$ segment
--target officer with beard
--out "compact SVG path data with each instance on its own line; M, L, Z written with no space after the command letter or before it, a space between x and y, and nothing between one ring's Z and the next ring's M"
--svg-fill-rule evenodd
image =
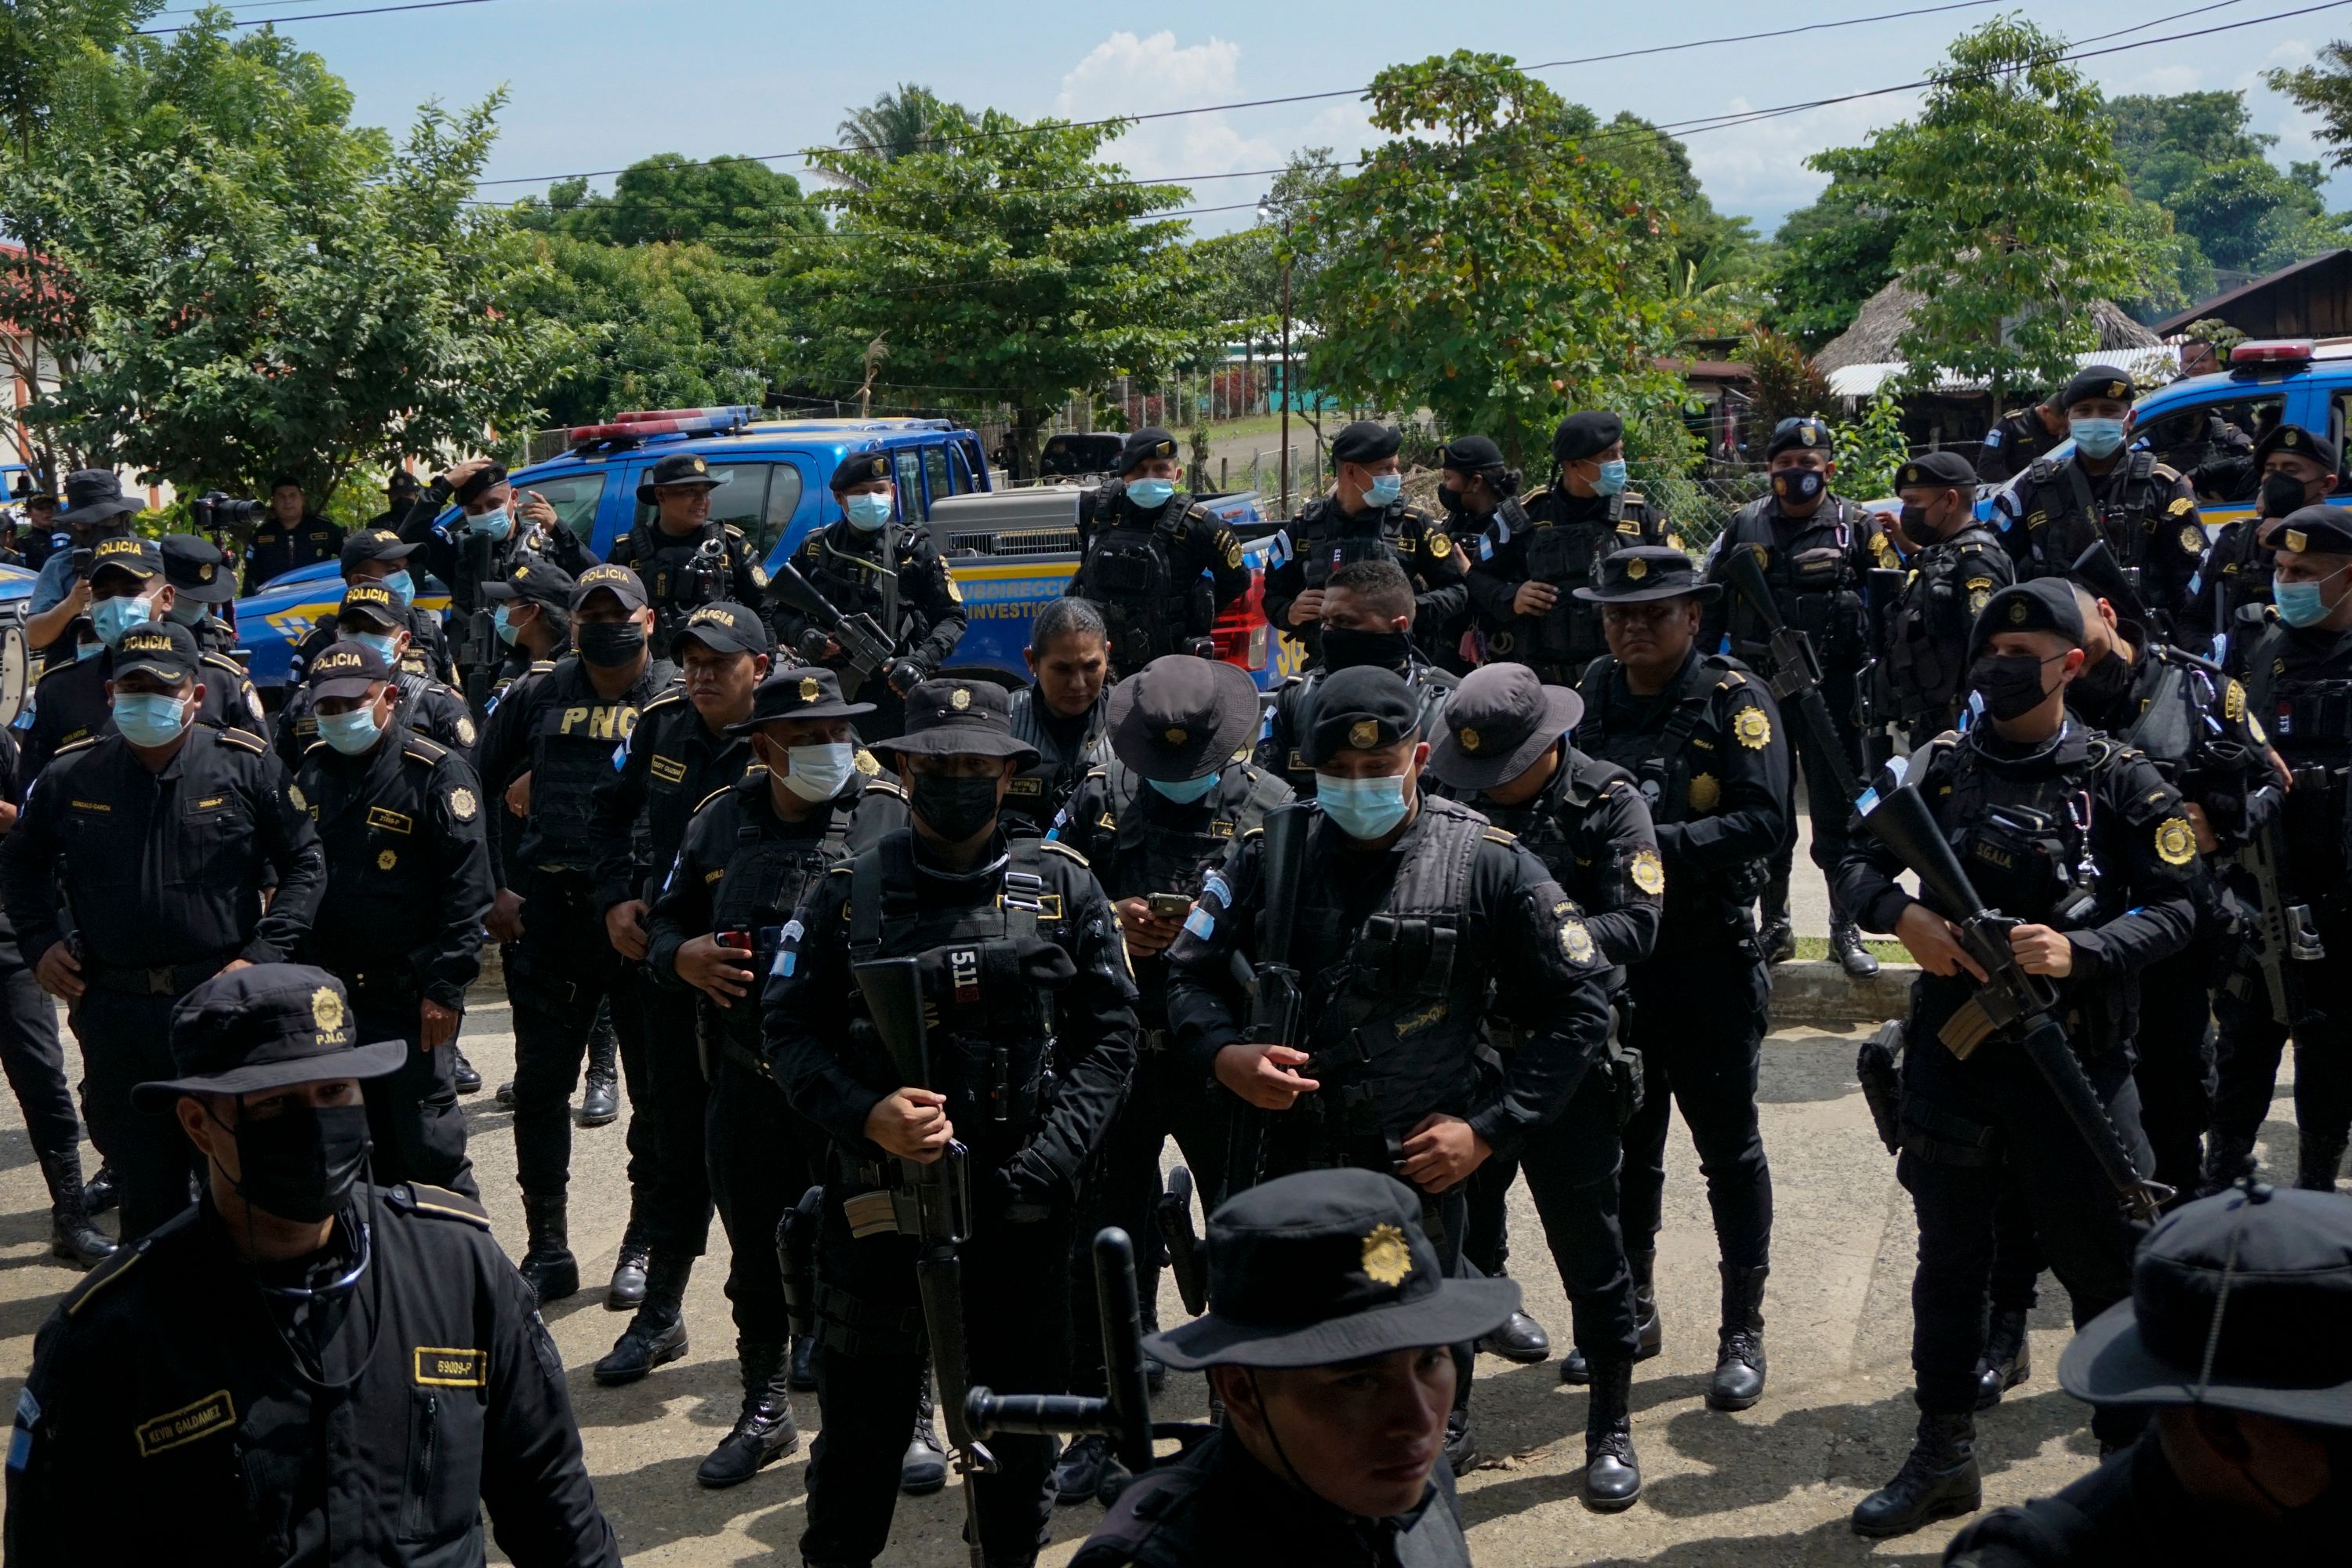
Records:
M1984 702L1984 721L1912 756L1906 772L1990 906L2018 921L2009 943L2021 968L2055 983L2074 1057L2137 1170L2150 1166L2130 1064L2141 971L2181 951L2197 926L2197 837L2179 795L2146 756L2068 718L2064 699L2084 668L2084 625L2072 586L2046 578L2007 587L1990 598L1972 634L1971 684ZM2016 1039L1996 1034L1961 1059L1937 1036L1984 977L1944 912L1904 891L1900 859L1857 826L1839 883L1867 930L1894 932L1920 963L1903 1058L1901 1181L1912 1195L1920 1232L1913 1294L1915 1397L1921 1413L1915 1445L1896 1476L1855 1508L1852 1525L1865 1537L1896 1536L1980 1505L1981 1484L1973 1443L1998 1198L2011 1181L2024 1191L2036 1233L2084 1324L2129 1294L2134 1229L2085 1139ZM2127 1424L2098 1413L2093 1428L2113 1442Z
M2253 459L2262 474L2255 514L2222 524L2206 560L2197 621L2214 639L2214 657L2229 673L2243 678L2247 669L2243 655L2271 622L2272 573L2277 522L2335 492L2338 483L2336 443L2296 425L2276 425L2255 447Z
M1498 506L1475 547L1466 587L1477 610L1486 658L1528 663L1546 683L1572 686L1593 658L1607 651L1596 612L1574 592L1592 581L1601 557L1620 547L1669 543L1664 523L1639 493L1628 489L1622 417L1607 411L1588 411L1567 417L1553 437L1554 480L1527 496L1522 507Z
M1633 1284L1640 1353L1654 1354L1662 1336L1652 1272L1662 1214L1669 1113L1678 1105L1701 1160L1718 1249L1721 1284L1717 1360L1706 1398L1716 1410L1746 1410L1761 1398L1767 1373L1761 1306L1769 1269L1773 1194L1755 1098L1769 985L1750 910L1764 859L1787 834L1789 761L1774 706L1763 686L1728 656L1701 654L1696 645L1704 605L1719 593L1678 550L1634 546L1605 557L1598 583L1578 591L1601 606L1612 652L1585 673L1577 747L1631 773L1651 811L1664 870L1665 901L1654 952L1628 970L1626 1038L1643 1056L1643 1102L1625 1125L1620 1214Z
M137 1086L143 1112L169 1123L201 1165L201 1201L79 1284L42 1328L10 1447L5 1545L10 1561L57 1563L87 1554L100 1520L108 1556L356 1564L479 1559L485 1506L500 1547L517 1564L555 1568L618 1568L620 1554L591 1487L557 1350L476 1201L421 1184L380 1186L363 1179L371 1145L362 1085L397 1070L408 1049L401 1040L369 1041L335 977L315 967L265 963L199 985L171 1014L167 1078Z
M1336 571L1356 562L1376 562L1397 565L1409 580L1415 601L1412 621L1425 653L1456 639L1469 602L1463 585L1466 566L1443 525L1403 500L1398 460L1402 431L1360 420L1340 429L1330 446L1335 475L1332 491L1307 503L1275 545L1279 559L1265 574L1263 599L1269 626L1302 642L1311 660L1320 660L1323 593Z
M1884 701L1874 704L1896 717L1914 750L1957 723L1962 699L1969 638L1974 620L1992 594L2013 581L2014 568L1996 532L1974 518L1976 474L1958 453L1947 450L1924 453L1898 468L1895 489L1902 506L1899 527L1915 549L1911 574L1885 618L1887 636L1876 666Z
M1238 666L1170 654L1113 688L1109 698L1111 762L1090 772L1055 825L1052 837L1086 855L1113 902L1137 973L1139 1051L1134 1086L1111 1131L1076 1235L1085 1245L1107 1224L1144 1238L1152 1236L1162 1147L1172 1134L1189 1168L1213 1182L1224 1168L1225 1108L1172 1049L1167 1017L1168 948L1179 934L1182 910L1236 842L1261 829L1266 814L1294 798L1289 785L1245 760L1260 710L1256 688ZM1085 1256L1074 1258L1072 1315L1079 1392L1100 1392L1103 1373L1092 1268ZM1105 1439L1082 1436L1065 1453L1055 1474L1058 1500L1073 1503L1097 1496L1110 1458ZM1157 1326L1157 1259L1147 1247L1138 1265L1147 1328Z
M920 682L908 699L906 732L882 746L908 794L912 825L830 871L787 930L764 986L762 1024L768 1062L796 1111L817 1124L833 1144L818 1236L821 1437L808 1468L808 1522L798 1547L808 1563L870 1563L887 1547L904 1444L925 1373L914 1238L898 1233L884 1194L903 1181L899 1163L968 1157L973 1232L959 1249L969 1379L1004 1389L1066 1387L1067 1327L1060 1319L1080 1180L1098 1154L1135 1063L1134 989L1115 913L1082 858L1064 845L1003 835L998 812L1028 749L1011 733L1002 689L987 682ZM1052 1505L1046 1485L1055 1448L1049 1438L1009 1436L992 1441L996 1468L966 1475L987 1561L1020 1568L1034 1562ZM936 1089L908 1084L871 1031L853 965L897 956L917 960Z
M1081 519L1081 562L1065 593L1092 602L1103 615L1115 652L1114 677L1123 678L1160 656L1175 653L1210 654L1210 632L1218 616L1247 592L1251 576L1232 530L1179 487L1182 468L1175 438L1165 429L1149 426L1128 436L1119 457L1120 481L1104 484Z
M1313 710L1329 676L1349 668L1378 668L1397 674L1414 693L1419 719L1417 733L1434 733L1436 717L1457 683L1457 678L1428 661L1412 634L1419 605L1407 574L1392 563L1361 560L1338 568L1318 594L1320 655L1317 667L1286 681L1277 691L1256 751L1255 763L1262 771L1284 778L1298 796L1311 798L1317 790L1317 772L1305 748L1305 737L1315 722Z
M1196 1077L1211 1078L1264 1125L1261 1154L1234 1153L1227 1188L1307 1168L1350 1165L1394 1175L1416 1186L1444 1270L1455 1273L1467 1230L1467 1179L1491 1157L1517 1154L1566 1109L1588 1072L1605 1070L1610 969L1579 909L1535 856L1475 812L1420 788L1428 753L1418 696L1391 670L1361 665L1331 673L1319 692L1301 749L1319 777L1312 814L1297 884L1273 889L1263 834L1243 841L1204 886L1169 953L1168 1016L1177 1049ZM1286 963L1307 979L1299 1046L1244 1037L1248 1013L1234 968L1257 963L1258 917L1276 897L1294 901L1297 921ZM1458 1475L1474 1463L1466 1348L1445 1450ZM1498 1075L1486 1069L1483 1029L1490 1016L1504 1018L1526 1035Z
M1108 702L1107 682L1111 664L1111 645L1101 612L1087 600L1065 597L1048 602L1034 618L1024 654L1032 676L1031 684L1011 694L1010 721L1013 733L1032 749L1037 759L1015 775L1005 801L1007 830L1044 832L1055 820L1087 773L1106 759Z
M1514 832L1585 911L1587 927L1618 988L1625 970L1652 952L1664 908L1664 871L1652 817L1632 774L1579 752L1567 739L1582 715L1583 701L1573 690L1542 685L1525 666L1501 664L1474 671L1448 700L1430 770L1499 827ZM1562 1368L1561 1382L1593 1385L1587 1418L1585 1494L1589 1505L1605 1512L1632 1505L1641 1487L1629 1426L1633 1363L1658 1349L1654 1315L1647 1346L1640 1342L1619 1214L1622 1127L1639 1099L1638 1058L1613 1047L1606 1064L1589 1070L1559 1118L1529 1138L1523 1160L1491 1160L1471 1176L1468 1256L1483 1274L1500 1276L1507 1253L1504 1203L1512 1177L1523 1167L1574 1315L1577 1350ZM1524 1312L1516 1312L1479 1346L1521 1363L1549 1354L1549 1340ZM1517 1048L1517 1031L1497 1020L1487 1036L1501 1053Z

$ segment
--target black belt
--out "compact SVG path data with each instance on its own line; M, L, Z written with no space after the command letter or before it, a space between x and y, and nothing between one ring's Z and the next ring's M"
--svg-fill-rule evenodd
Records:
M183 964L142 968L85 963L79 972L86 985L110 992L129 994L178 997L210 978L236 955L232 953L216 958Z
M723 1057L763 1079L769 1076L769 1067L749 1047L741 1044L730 1036L724 1036L720 1042L720 1050Z
M353 998L391 995L404 999L422 997L422 986L413 971L345 971L334 970L344 981L347 992Z

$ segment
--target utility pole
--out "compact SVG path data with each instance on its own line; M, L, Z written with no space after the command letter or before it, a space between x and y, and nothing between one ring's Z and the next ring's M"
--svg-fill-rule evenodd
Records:
M1282 405L1280 414L1281 445L1279 514L1288 516L1291 490L1289 422L1291 394L1291 260L1289 253L1290 219L1286 207L1280 215L1282 275L1280 342L1280 363L1277 377ZM1257 213L1262 223L1274 216L1270 196L1260 203Z

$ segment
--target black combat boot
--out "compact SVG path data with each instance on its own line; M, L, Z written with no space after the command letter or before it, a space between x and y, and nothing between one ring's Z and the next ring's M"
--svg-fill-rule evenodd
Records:
M608 1013L601 1008L591 1028L582 1099L576 1116L577 1124L583 1129L608 1125L618 1118L618 1043Z
M789 1404L786 1381L789 1358L783 1342L739 1339L738 1351L744 1395L739 1417L727 1435L696 1469L698 1484L714 1489L730 1487L751 1479L760 1469L799 1448L800 1436Z
M2254 1162L2254 1149L2252 1140L2233 1137L2216 1131L2209 1131L2198 1197L2211 1196L2228 1188L2246 1173Z
M1629 1360L1605 1356L1597 1363L1589 1402L1585 1440L1587 1466L1583 1487L1587 1505L1598 1512L1617 1512L1631 1506L1639 1496L1642 1481L1630 1426L1630 1393L1633 1363Z
M920 1378L917 1412L909 1444L901 1459L900 1491L908 1496L927 1496L945 1489L948 1467L945 1452L935 1428L930 1368L927 1359Z
M1637 1344L1633 1359L1636 1363L1659 1355L1662 1348L1662 1328L1654 1279L1654 1249L1626 1254L1633 1288ZM1562 1363L1560 1380L1563 1384L1583 1385L1591 1381L1588 1363L1581 1349L1571 1349Z
M593 1365L593 1376L601 1385L620 1385L641 1380L657 1366L683 1358L689 1346L682 1312L682 1299L692 1265L691 1257L674 1257L666 1253L650 1260L641 1306L609 1353Z
M1706 1399L1710 1408L1725 1411L1745 1410L1757 1403L1764 1390L1766 1371L1761 1304L1769 1268L1745 1268L1724 1264L1719 1266L1722 1278L1722 1316L1717 1363Z
M83 1187L85 1206L88 1213L94 1215L114 1208L119 1201L119 1182L110 1164L102 1159L98 1171L88 1179Z
M568 1245L567 1198L565 1194L536 1195L526 1193L523 1198L528 1240L526 1255L517 1268L542 1306L572 1296L580 1289L577 1262Z
M1764 888L1759 900L1759 949L1769 964L1776 964L1792 960L1796 954L1795 938L1789 912L1790 882L1784 876L1771 879Z
M2296 1184L2299 1189L2326 1193L2335 1192L2347 1146L2347 1140L2341 1137L2327 1139L2306 1136L2300 1144Z
M1090 1434L1078 1436L1063 1450L1054 1471L1053 1481L1057 1503L1066 1505L1098 1500L1112 1462L1107 1437Z
M117 1246L92 1224L88 1208L77 1149L41 1156L40 1161L52 1199L52 1255L85 1270L114 1254Z
M511 1110L514 1103L514 1080L506 1080L499 1084L495 1092L496 1102L503 1109Z
M1915 1444L1895 1477L1886 1486L1869 1495L1854 1509L1851 1522L1855 1533L1878 1539L1908 1533L1933 1521L1976 1511L1981 1505L1981 1478L1973 1450L1973 1415L1921 1415Z
M1851 978L1864 979L1877 975L1880 968L1879 960L1869 952L1857 927L1853 922L1840 918L1832 921L1830 940L1831 953L1840 963L1845 973Z
M460 1095L468 1095L480 1091L484 1079L461 1050L452 1043L453 1060L452 1076L454 1087Z
M619 1247L604 1304L608 1311L632 1311L646 1300L651 1248L643 1235L644 1226L633 1212Z
M788 1387L796 1392L815 1392L819 1385L816 1363L819 1347L816 1335L813 1332L793 1336L789 1359Z
M1998 1405L2006 1390L2022 1384L2031 1374L2030 1344L2026 1313L2021 1310L1995 1310L1983 1355L1977 1366L1979 1391L1975 1409L1981 1411Z

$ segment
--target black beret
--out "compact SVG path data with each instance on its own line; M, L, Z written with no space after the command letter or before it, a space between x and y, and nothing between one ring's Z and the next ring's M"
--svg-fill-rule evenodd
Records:
M2061 394L2061 407L2069 409L2080 403L2094 399L2108 399L2130 403L2134 398L2131 378L2127 373L2112 365L2092 365L2079 371L2067 382Z
M1958 488L1972 494L1977 481L1977 475L1971 464L1956 451L1946 449L1922 454L1906 462L1897 470L1895 488L1898 489L1916 488Z
M1145 426L1129 434L1122 445L1119 456L1119 472L1124 475L1146 461L1177 458L1179 449L1176 438L1166 429L1156 426Z
M1329 760L1345 750L1373 750L1417 738L1418 704L1412 688L1395 672L1375 666L1355 666L1331 672L1319 684L1314 697L1311 722L1301 740L1302 759L1312 764Z
M455 490L454 498L461 506L469 505L493 487L508 480L508 470L503 465L492 462L468 479Z
M1455 437L1441 449L1440 467L1475 474L1506 467L1505 458L1497 445L1489 437L1478 434Z
M1556 430L1552 445L1553 458L1558 465L1591 458L1614 447L1622 437L1622 420L1619 415L1606 411L1587 411L1570 416Z
M2007 631L2052 631L2068 639L2075 647L2083 646L2084 627L2074 584L2063 577L2044 577L2003 587L1994 594L1979 614L1973 626L1969 645L1972 653L1985 644L1993 634Z
M836 493L857 485L892 479L887 455L877 451L866 451L846 455L841 459L830 479L829 488Z
M1371 463L1395 456L1402 446L1402 430L1370 421L1356 421L1343 427L1333 440L1331 449L1334 463Z
M1776 425L1767 444L1767 458L1786 450L1833 450L1832 438L1828 426L1817 417L1807 416L1785 418Z
M2294 553L2352 554L2352 519L2342 507L2322 503L2306 506L2287 516L2274 535L2279 551Z
M2335 443L2299 426L2281 424L2268 431L2253 448L2253 459L2257 465L2273 451L2284 451L2308 458L2333 473L2339 463Z

